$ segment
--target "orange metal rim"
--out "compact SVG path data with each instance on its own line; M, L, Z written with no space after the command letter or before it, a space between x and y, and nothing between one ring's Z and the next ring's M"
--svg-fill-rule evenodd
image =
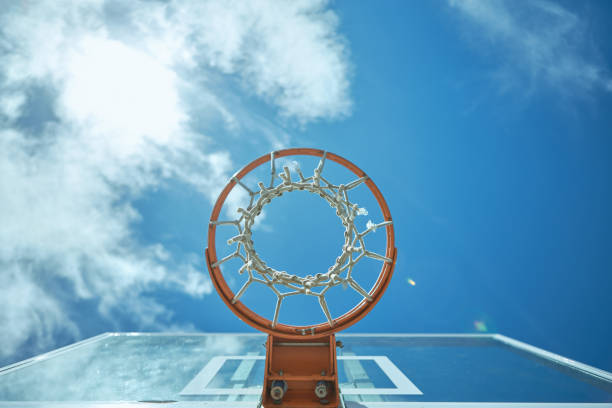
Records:
M369 301L365 298L349 311L343 315L333 320L333 326L328 322L307 326L296 326L279 323L273 328L270 320L258 315L240 301L232 303L234 294L225 281L219 266L211 266L218 260L216 252L216 225L212 223L217 220L227 197L231 191L237 184L234 178L240 180L257 167L271 160L271 154L276 158L297 155L306 155L322 157L325 152L323 150L308 148L291 148L270 153L260 157L247 165L235 174L221 192L213 208L208 229L208 242L210 246L206 250L206 259L211 279L217 291L226 305L242 320L253 327L261 331L281 337L290 338L303 338L305 334L311 337L319 337L329 335L344 329L359 321L373 308L385 291L392 276L396 258L393 223L386 226L386 249L385 256L392 259L391 263L384 262L377 280L369 293L373 300ZM387 204L382 194L374 182L369 178L364 182L375 197L383 215L384 221L393 221ZM333 153L327 152L326 159L331 160L347 168L357 176L362 177L366 176L365 172L351 162Z

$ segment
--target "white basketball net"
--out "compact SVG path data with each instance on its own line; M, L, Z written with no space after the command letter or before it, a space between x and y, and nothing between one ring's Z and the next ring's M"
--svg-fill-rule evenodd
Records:
M350 287L368 301L372 300L371 296L357 283L352 275L354 266L363 258L367 257L384 262L391 263L392 259L366 249L364 237L378 228L391 224L392 220L375 224L368 220L366 230L359 232L353 221L359 215L367 215L367 211L350 202L348 192L367 180L365 176L346 184L334 185L321 176L327 154L324 153L312 176L305 178L299 168L296 169L300 181L293 181L288 167L284 167L283 172L276 174L274 153L271 153L271 175L269 188L259 181L259 191L253 191L235 177L231 179L245 189L250 198L249 207L237 209L240 216L237 220L211 222L216 225L236 225L239 234L228 240L228 245L237 244L235 251L211 265L215 267L233 258L239 258L244 262L239 270L240 274L248 273L248 279L232 299L232 303L236 302L252 284L257 283L268 286L277 297L272 327L276 326L282 301L286 297L303 294L317 297L322 310L332 328L334 324L324 296L331 287L341 285ZM259 256L253 246L251 228L264 206L283 194L295 190L306 191L320 196L333 207L345 228L342 252L327 272L301 277L269 267ZM286 287L289 291L281 293L275 285ZM274 185L277 178L281 180L280 184Z

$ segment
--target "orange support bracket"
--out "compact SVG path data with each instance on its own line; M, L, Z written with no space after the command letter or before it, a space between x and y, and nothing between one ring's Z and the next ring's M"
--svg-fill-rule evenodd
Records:
M264 383L262 398L262 403L265 408L276 407L289 408L324 407L337 408L340 404L340 399L338 382L335 334L322 337L299 340L280 337L270 334L267 338Z

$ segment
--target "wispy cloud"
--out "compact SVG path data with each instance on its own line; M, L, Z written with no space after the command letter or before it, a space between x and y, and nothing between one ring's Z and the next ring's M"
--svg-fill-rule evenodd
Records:
M451 4L479 35L473 37L478 45L487 48L487 52L502 64L495 75L505 88L522 88L530 91L539 86L545 84L563 93L571 93L598 90L612 91L612 80L608 69L586 36L587 22L578 15L553 2L545 1L533 1L523 2L500 0L481 1L477 0L449 0Z
M212 200L234 167L226 143L254 143L239 136L242 132L262 134L258 142L277 147L287 142L287 133L275 122L279 119L303 125L316 120L340 118L350 113L349 70L346 45L337 32L337 16L322 2L126 2L101 1L79 2L13 2L0 12L0 255L0 322L7 335L0 336L0 357L11 355L26 342L42 349L54 344L56 334L79 338L79 314L68 306L93 301L95 314L120 329L123 321L135 328L160 330L172 326L172 312L146 293L162 288L200 297L212 292L210 282L193 259L178 259L159 243L140 243L134 230L141 217L132 202L171 178L183 181ZM247 101L251 99L267 102L279 116L266 117L252 112Z

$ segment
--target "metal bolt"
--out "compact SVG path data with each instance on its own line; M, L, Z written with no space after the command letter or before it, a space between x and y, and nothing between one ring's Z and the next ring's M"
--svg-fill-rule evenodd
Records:
M318 381L315 387L315 394L319 399L323 399L324 398L328 395L329 389L328 385L326 381Z
M287 390L287 384L285 381L281 380L276 380L272 382L272 383L270 391L270 396L273 400L278 401L282 400L282 399L285 394Z

